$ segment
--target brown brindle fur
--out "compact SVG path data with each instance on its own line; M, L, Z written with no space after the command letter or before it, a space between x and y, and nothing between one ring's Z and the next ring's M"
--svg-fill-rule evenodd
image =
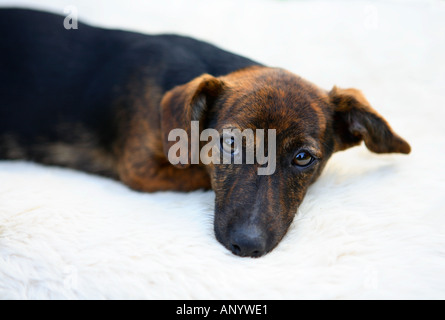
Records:
M216 194L215 215L215 233L218 240L234 253L243 256L259 256L273 249L285 234L310 185L317 179L332 153L357 145L363 140L372 152L391 152L410 153L410 147L405 141L395 134L384 119L370 107L369 103L359 91L352 89L344 90L335 88L330 92L326 92L297 76L283 70L264 67L250 67L219 78L203 75L184 85L176 87L164 95L158 112L156 102L160 99L154 87L148 87L144 100L134 104L136 108L119 154L118 171L121 180L132 188L143 191L175 190L188 191L213 188ZM166 141L171 129L182 128L190 134L190 124L192 120L200 120L200 129L213 128L221 132L224 128L254 129L277 129L277 168L275 174L268 176L257 176L258 164L248 165L194 165L180 164L176 168L167 161L168 150L175 142ZM291 165L297 151L303 149L308 151L318 159L308 169L300 170ZM256 240L260 245L252 245ZM252 233L254 240L248 237Z

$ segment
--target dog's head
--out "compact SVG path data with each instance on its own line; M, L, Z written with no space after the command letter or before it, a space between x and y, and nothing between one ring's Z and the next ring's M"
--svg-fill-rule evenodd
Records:
M216 197L214 227L217 239L236 255L258 257L272 250L285 235L309 187L318 177L333 153L358 145L363 141L370 151L378 153L410 153L410 145L396 134L387 123L370 105L359 90L351 89L344 90L335 87L329 93L295 75L283 70L263 67L250 67L220 78L204 75L182 86L176 87L165 95L162 104L162 127L166 155L174 142L168 140L168 133L175 128L184 129L187 133L191 133L191 121L199 121L200 129L213 128L219 133L218 142L220 155L236 156L244 152L248 143L245 139L242 144L235 145L233 138L224 136L224 129L254 130L264 128L267 141L267 130L275 129L273 174L260 175L258 169L267 165L256 162L248 164L243 157L243 164L210 164L206 165ZM270 144L265 141L265 154L271 153ZM258 148L259 141L255 135L253 144ZM177 166L187 167L190 163L181 163Z

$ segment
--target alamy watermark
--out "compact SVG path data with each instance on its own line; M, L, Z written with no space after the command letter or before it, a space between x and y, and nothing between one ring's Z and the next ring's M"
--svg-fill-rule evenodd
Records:
M68 290L74 290L78 288L78 270L75 266L68 265L63 268L63 287Z
M201 163L205 165L214 164L233 164L237 165L246 164L258 164L258 175L272 175L276 169L276 129L271 129L267 130L267 137L264 129L253 130L248 128L242 131L238 129L223 129L222 134L214 129L205 129L200 134L199 127L199 121L191 121L190 138L187 131L183 129L173 129L168 136L168 141L176 143L171 146L168 152L168 159L170 163L174 165L183 164L197 164ZM201 142L208 142L201 148L200 149Z
M367 266L364 270L364 274L363 285L366 290L378 290L379 288L379 270L374 266Z
M364 9L364 13L365 17L364 18L364 26L366 30L377 30L379 27L380 23L379 12L378 8L374 5L366 5Z
M71 6L67 6L64 8L64 12L66 16L63 23L65 29L68 30L74 29L77 30L78 28L78 10L76 6L70 5Z

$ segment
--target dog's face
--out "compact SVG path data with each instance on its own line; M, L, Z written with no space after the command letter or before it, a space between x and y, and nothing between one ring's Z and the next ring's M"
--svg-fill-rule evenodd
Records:
M266 131L275 129L274 149L275 153L274 174L258 175L258 168L271 164L246 164L211 164L206 166L216 196L214 228L217 239L236 255L258 257L272 250L285 235L309 187L319 176L326 163L333 153L360 144L363 140L371 151L379 153L410 153L410 147L404 140L394 133L384 119L373 110L360 92L354 89L344 90L335 88L330 92L326 92L295 75L283 70L261 67L252 67L218 78L204 75L183 86L178 87L167 93L162 102L162 123L166 151L171 144L166 137L171 129L181 128L190 133L190 121L200 121L200 129L213 128L220 133L220 155L233 156L244 153L246 145L234 146L233 140L224 136L224 129L254 130L262 129ZM259 142L255 135L254 144L257 149ZM268 154L269 140L264 142Z

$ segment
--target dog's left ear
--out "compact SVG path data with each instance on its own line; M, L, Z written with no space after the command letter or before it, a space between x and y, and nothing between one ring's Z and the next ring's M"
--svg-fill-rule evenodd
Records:
M181 129L186 131L189 141L191 137L191 121L199 121L201 129L203 124L210 109L216 100L222 93L226 87L225 83L219 79L208 74L204 74L186 84L178 86L167 92L164 96L161 102L161 127L164 151L164 153L168 158L169 149L177 142L168 140L169 133L174 129ZM178 164L177 166L183 168L188 167L191 162L190 141L188 147L189 151L189 159L188 164Z
M369 150L376 153L397 153L410 154L411 148L409 144L392 130L387 121L372 108L369 103L360 91L355 89L342 89L334 87L329 94L330 100L334 107L334 121L335 151L341 151L360 144L363 140Z

